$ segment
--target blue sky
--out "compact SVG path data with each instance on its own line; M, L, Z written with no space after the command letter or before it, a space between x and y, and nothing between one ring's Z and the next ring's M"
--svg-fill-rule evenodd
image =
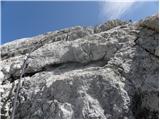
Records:
M52 1L45 2L41 1L2 1L1 4L1 28L2 32L1 33L2 35L1 44L17 39L28 37L30 37L50 31L52 31L78 25L85 26L93 26L104 22L110 19L115 19L117 18L127 20L131 19L135 21L144 18L144 17L158 13L158 1L142 2L136 2L133 0L135 2L128 2L130 3L125 2L121 3L122 2L109 2L91 1L93 2L81 1L77 2L71 1L62 1L64 2Z

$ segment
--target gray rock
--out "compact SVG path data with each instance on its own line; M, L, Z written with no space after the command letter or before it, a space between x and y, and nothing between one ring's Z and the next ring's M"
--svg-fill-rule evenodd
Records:
M143 27L147 27L147 28L157 31L155 32L159 32L159 16L157 13L156 15L150 16L143 20L139 22L139 25Z
M115 27L127 24L127 22L119 20L120 19L114 19L116 20L111 20L106 22L106 23L99 25L94 28L94 32L97 33L109 30Z
M67 41L74 40L78 38L85 37L83 36L89 35L93 33L93 30L91 28L87 28L78 26L76 27L61 30L59 31L49 32L44 34L29 38L25 38L17 40L7 43L0 47L1 51L1 60L6 59L10 57L13 57L18 55L22 55L28 53L32 48L33 50L36 44L37 48L45 44L57 41Z
M158 47L159 41L159 32L157 28L159 16L152 16L135 23L128 23L118 20L110 21L94 28L88 27L74 27L44 34L34 37L17 40L3 45L0 48L1 48L0 75L1 89L0 87L1 99L0 105L2 118L11 118L16 89L22 72L22 65L29 54L29 58L26 63L25 73L22 78L19 91L18 96L15 118L23 119L24 118L55 119L53 118L61 119L74 118L89 119L124 118L158 118L159 108L159 59Z

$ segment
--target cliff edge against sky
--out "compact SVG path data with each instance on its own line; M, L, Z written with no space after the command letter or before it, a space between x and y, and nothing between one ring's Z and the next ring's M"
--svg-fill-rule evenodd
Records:
M11 118L13 106L18 80L22 77L16 105L15 118L64 118L145 118L158 118L159 114L159 42L159 19L158 15L154 15L134 23L128 22L124 22L120 20L115 20L109 21L101 25L94 27L81 27L79 26L52 32L29 38L17 40L1 45L0 78L1 85L0 89L1 95L1 118ZM25 68L22 69L25 59L27 59ZM23 71L24 75L21 76Z

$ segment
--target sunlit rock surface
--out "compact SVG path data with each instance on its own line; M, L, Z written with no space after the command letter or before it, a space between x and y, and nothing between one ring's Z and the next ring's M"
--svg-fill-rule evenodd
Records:
M109 21L101 25L94 27L82 27L78 26L58 31L51 32L30 38L19 39L1 46L0 77L1 88L0 86L1 98L0 106L1 110L1 118L11 118L13 106L14 96L16 91L16 87L22 71L22 66L27 55L29 56L19 91L15 118L53 118L100 118L104 119L109 118L158 118L159 114L159 66L159 39L159 18L157 14L135 23L125 22L118 20Z

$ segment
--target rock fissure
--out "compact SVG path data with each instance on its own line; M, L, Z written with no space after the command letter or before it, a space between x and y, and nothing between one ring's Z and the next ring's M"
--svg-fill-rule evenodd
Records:
M140 45L141 44L136 43L136 45L137 45L142 48L142 49L148 53L152 56L158 59L159 59L159 56L157 56L153 53L151 52L147 49Z

